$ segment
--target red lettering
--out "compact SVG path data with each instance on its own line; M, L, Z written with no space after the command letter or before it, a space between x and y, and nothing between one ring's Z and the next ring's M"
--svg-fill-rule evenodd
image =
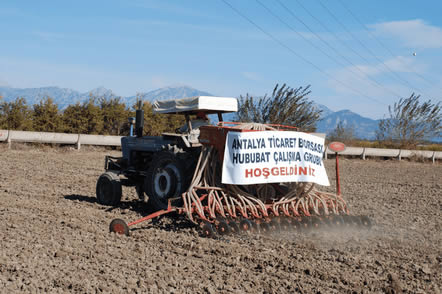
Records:
M263 169L263 176L267 179L270 174L269 170L270 169L266 167L266 168Z
M258 168L254 170L254 176L256 177L260 177L262 173L261 169Z
M307 167L299 167L299 175L308 175L307 171Z
M245 177L247 178L250 177L248 176L253 177L253 169L246 169L245 172Z
M271 169L271 172L273 176L278 176L279 175L279 171L277 167L275 167Z

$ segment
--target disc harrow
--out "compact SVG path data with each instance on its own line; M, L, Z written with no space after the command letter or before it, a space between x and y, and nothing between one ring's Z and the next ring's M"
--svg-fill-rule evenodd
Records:
M347 204L341 195L318 190L314 183L297 182L250 185L233 185L221 184L221 172L225 135L231 128L222 125L217 127L217 133L210 128L202 129L200 137L208 136L217 140L207 140L203 143L197 164L189 188L179 198L169 199L167 209L160 210L133 222L127 224L121 219L112 220L109 231L129 235L129 226L173 212L187 216L188 220L199 226L202 235L208 237L237 233L252 232L263 234L273 232L293 230L303 232L321 228L339 227L343 228L354 227L371 228L371 220L366 216L354 216L350 215ZM241 130L277 130L274 126L255 124L241 124L234 127ZM337 190L341 192L338 185Z

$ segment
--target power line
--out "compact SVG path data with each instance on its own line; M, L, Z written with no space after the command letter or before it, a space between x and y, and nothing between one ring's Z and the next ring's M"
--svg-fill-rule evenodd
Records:
M366 78L370 80L372 84L400 98L401 98L401 95L389 89L381 84L375 79L365 74L361 69L345 56L337 50L337 49L315 32L300 18L291 10L279 0L276 0L290 15L301 23L324 44L333 51L339 56L351 65L361 73L361 74L356 73L356 72L349 68L348 70L354 74L359 76L363 78ZM260 1L256 0L260 5L264 7L267 11L290 29L302 37L306 41L319 50L328 57L334 61L341 66L345 67L345 65L340 62L319 47L319 48L312 42L297 31L278 16L275 14L266 6Z
M393 58L396 58L395 54L378 38L374 35L358 17L346 6L342 0L338 0L340 3L355 20L365 29L372 39L376 40L380 46L384 48ZM429 84L433 86L435 85L435 83L431 81L424 76L415 71L411 68L410 69L411 71L423 80L427 82Z
M396 77L396 79L400 81L405 84L412 89L416 90L419 92L423 93L425 92L417 88L412 85L406 80L401 77L395 72L378 57L363 43L335 16L333 12L326 7L321 0L318 0L319 4L323 7L342 28L354 39L359 43L361 47L362 47L379 62L391 73Z
M319 67L315 64L302 56L295 51L290 47L285 44L277 38L273 36L273 35L269 33L256 23L237 9L235 7L225 0L220 0L223 2L235 12L254 26L259 30L270 38L281 46L288 50L294 55L301 59L305 62L312 66L317 70L330 79L338 83L346 88L351 90L356 93L368 99L384 105L386 104L376 99L366 95L363 93L355 89L336 79L324 71Z
M345 47L359 57L365 61L365 62L370 63L370 61L363 56L361 55L355 50L351 47L344 41L335 33L327 28L327 26L320 20L315 16L298 0L296 0L299 6L301 6L316 22L320 24L323 29L328 33L332 35Z

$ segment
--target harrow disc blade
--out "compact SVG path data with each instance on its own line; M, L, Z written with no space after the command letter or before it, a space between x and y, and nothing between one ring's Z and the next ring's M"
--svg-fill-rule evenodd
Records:
M279 221L279 225L281 230L283 231L287 231L289 230L291 226L289 222L286 218L280 218Z
M271 230L269 224L265 222L263 222L259 224L260 232L264 234L269 234Z
M251 231L253 226L250 220L246 219L244 219L240 221L240 229L245 232L250 231Z
M311 228L312 226L312 222L311 217L305 216L303 218L302 216L301 223L301 228L305 230L307 230Z
M109 227L109 231L112 232L120 234L125 234L123 235L129 236L129 229L125 221L121 219L116 219L112 220Z
M350 217L352 221L354 226L361 226L361 220L359 216L352 216Z
M272 219L268 224L271 230L277 232L281 231L280 230L280 226L278 222L274 219Z
M320 217L323 225L327 227L330 227L332 224L332 217L329 215L324 216Z
M360 216L360 220L361 226L362 226L366 228L371 228L372 224L372 223L371 219L367 216Z
M335 215L331 217L331 224L334 226L338 227L342 227L344 224L344 218L343 220L342 216L338 215Z
M204 221L204 222L201 228L202 232L201 230L203 236L210 238L210 237L214 237L216 234L214 229L211 223Z
M221 221L218 223L217 230L220 235L225 235L230 234L231 230L228 224L224 221Z
M296 230L300 230L302 227L301 220L303 220L299 217L294 217L296 218L291 219L291 224L293 229Z
M343 215L344 223L347 227L352 227L358 225L358 221L355 221L358 219L353 216L349 215Z
M313 229L317 229L321 227L322 223L321 224L321 220L320 218L316 216L309 217L311 218L311 226Z
M228 224L232 232L237 233L241 232L240 231L240 229L238 225L235 221L230 221Z

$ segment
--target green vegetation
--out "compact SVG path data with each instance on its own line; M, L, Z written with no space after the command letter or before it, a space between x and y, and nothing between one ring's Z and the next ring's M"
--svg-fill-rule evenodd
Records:
M15 101L7 102L0 97L0 129L32 131L73 133L110 135L128 135L130 128L127 118L135 116L135 106L130 109L122 102L120 97L113 97L109 98L99 97L95 97L91 95L85 102L70 105L62 112L52 98L48 97L43 98L39 103L32 106L32 108L28 106L25 99L19 97ZM184 124L185 120L183 116L179 115L152 114L152 105L148 102L144 102L143 107L145 112L144 116L144 130L146 135L159 135L164 132L172 132L177 128Z
M329 142L338 141L345 143L347 145L352 145L356 139L356 138L354 134L354 127L352 126L344 126L343 122L341 120L337 125L335 129L329 134L327 135L327 139Z
M388 108L390 117L380 121L377 133L377 140L389 143L393 145L397 145L401 148L416 148L417 145L427 139L434 137L441 137L442 129L442 116L440 102L434 105L430 100L426 102L420 102L420 95L413 94L408 98L402 98L396 103Z
M316 130L316 124L319 120L322 111L315 108L313 103L307 96L311 93L310 86L295 88L290 88L285 84L279 87L278 83L273 90L272 94L269 98L267 94L262 97L254 97L247 94L245 97L241 96L239 100L238 120L242 122L250 122L276 124L280 124L297 127L303 131L312 132Z
M18 98L14 101L8 103L4 101L1 101L0 106L0 129L8 129L29 131L33 130L32 117L32 112L27 105L25 98Z

